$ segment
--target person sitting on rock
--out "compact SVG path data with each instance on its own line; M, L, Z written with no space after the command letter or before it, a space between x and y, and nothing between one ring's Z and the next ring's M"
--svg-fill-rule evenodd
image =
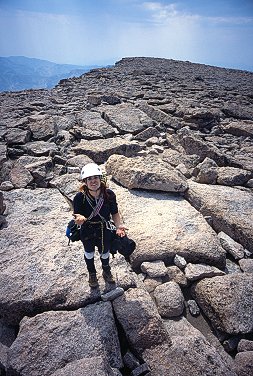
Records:
M108 189L102 180L102 170L96 163L89 163L82 168L81 173L82 184L74 198L73 202L74 216L76 224L81 226L80 235L84 248L84 257L89 274L89 283L90 287L97 287L98 283L94 261L95 247L97 247L99 252L102 265L104 279L109 283L114 283L114 281L109 262L110 249L113 235L109 225L111 217L116 227L116 234L121 237L125 236L125 226L121 223L121 219L118 211L118 207L115 194L112 190Z

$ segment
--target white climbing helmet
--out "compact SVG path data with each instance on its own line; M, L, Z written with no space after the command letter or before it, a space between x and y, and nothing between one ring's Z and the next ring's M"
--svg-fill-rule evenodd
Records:
M97 164L93 163L89 163L83 167L81 171L81 179L83 180L88 177L95 176L102 176L102 171L100 167Z

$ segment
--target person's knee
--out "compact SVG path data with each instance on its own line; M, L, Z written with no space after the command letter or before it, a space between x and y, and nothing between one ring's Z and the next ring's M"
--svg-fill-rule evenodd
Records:
M90 260L90 259L94 258L95 252L93 251L90 252L84 251L84 255L86 259Z
M110 254L108 250L106 253L103 253L100 255L101 259L109 259L109 256Z

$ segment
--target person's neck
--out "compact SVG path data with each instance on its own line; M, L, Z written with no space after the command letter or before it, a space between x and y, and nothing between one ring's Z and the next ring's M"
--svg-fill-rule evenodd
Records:
M99 197L101 193L101 189L99 188L98 190L94 191L89 190L89 193L92 197L97 198Z

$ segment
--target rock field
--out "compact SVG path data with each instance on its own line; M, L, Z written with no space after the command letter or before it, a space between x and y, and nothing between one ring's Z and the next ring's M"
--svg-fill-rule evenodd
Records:
M143 58L123 58L111 68L96 69L79 77L63 80L53 89L0 93L0 376L71 376L249 376L253 374L253 73L165 59ZM105 283L100 272L98 289L89 289L81 242L69 244L64 232L72 213L71 202L79 186L79 173L83 165L92 161L100 164L108 177L108 185L116 194L121 215L128 230L128 236L136 241L136 249L128 261L119 253L110 261L116 281L114 286ZM101 272L100 260L96 254L97 269Z

